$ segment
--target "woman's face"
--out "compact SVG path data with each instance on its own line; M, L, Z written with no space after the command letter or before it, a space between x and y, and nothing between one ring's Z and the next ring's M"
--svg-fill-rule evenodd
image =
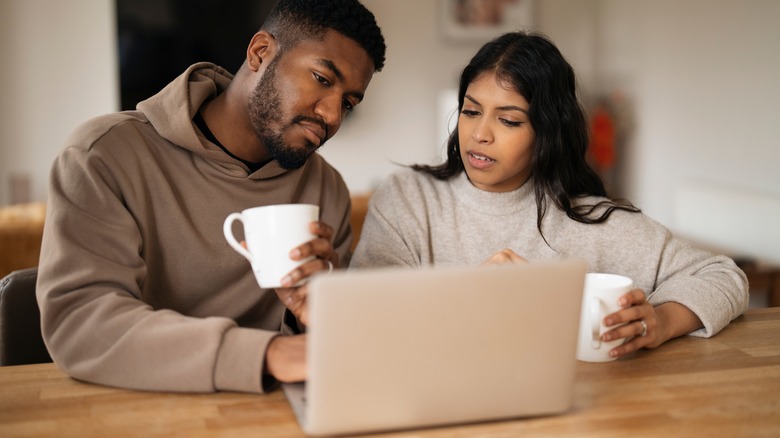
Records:
M530 176L534 137L534 131L529 121L529 104L522 95L510 88L500 85L494 74L487 74L478 77L468 86L458 120L458 131L461 158L468 176L472 184L479 189L492 192L506 192L519 188Z

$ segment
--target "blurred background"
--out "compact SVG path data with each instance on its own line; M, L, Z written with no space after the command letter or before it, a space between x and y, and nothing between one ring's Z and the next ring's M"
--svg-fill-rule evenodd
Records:
M458 14L458 6L467 6L471 0L363 0L382 28L388 45L387 65L371 82L365 100L321 152L343 175L353 194L367 194L400 164L439 162L455 110L454 95L460 70L482 44L506 30L521 28L545 33L556 43L578 73L581 96L592 122L595 154L591 157L614 195L625 197L677 233L728 254L780 263L780 139L780 48L780 0L487 0L501 5L498 17ZM213 61L233 71L241 64L247 43L274 1L221 0L0 0L0 87L0 205L46 201L49 167L72 129L92 116L128 108L160 89L194 61Z

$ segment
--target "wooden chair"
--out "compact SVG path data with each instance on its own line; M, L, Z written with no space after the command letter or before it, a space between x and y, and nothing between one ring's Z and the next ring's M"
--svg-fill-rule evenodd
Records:
M0 279L14 271L38 266L44 223L46 207L46 203L33 203L29 204L17 204L0 207Z
M37 276L37 268L31 268L12 272L0 281L0 366L53 362L42 339L40 323L40 313L37 302L35 292Z
M351 198L351 202L352 208L350 221L353 233L353 241L351 246L351 250L353 253L360 238L364 221L368 210L368 201L370 197L370 192L369 194L353 195Z

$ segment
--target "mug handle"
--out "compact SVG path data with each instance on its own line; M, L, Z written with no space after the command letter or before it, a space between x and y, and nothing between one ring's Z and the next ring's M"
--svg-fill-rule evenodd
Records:
M237 241L233 233L232 228L233 222L237 220L243 224L243 218L241 214L233 212L227 217L223 225L223 232L228 244L236 251L251 263L253 263L252 255Z
M589 305L591 328L591 344L592 348L596 349L600 348L601 344L600 335L600 325L601 321L600 302L598 298L592 297L589 301Z

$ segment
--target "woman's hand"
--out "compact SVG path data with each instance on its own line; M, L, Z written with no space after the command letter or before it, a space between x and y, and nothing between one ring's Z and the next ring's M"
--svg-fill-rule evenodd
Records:
M619 357L642 348L654 348L660 345L668 339L664 334L663 322L659 319L655 308L647 302L643 290L635 289L620 297L618 302L622 309L605 317L604 323L607 327L619 324L624 324L605 333L601 336L602 341L611 341L617 339L628 338L627 342L610 350L610 357Z
M611 357L619 357L642 348L656 348L670 339L687 334L703 327L701 319L684 305L674 302L667 302L655 307L648 303L643 292L639 289L635 289L619 298L619 304L624 308L605 317L604 324L608 326L624 323L626 324L603 334L601 340L606 341L627 338L627 342L609 351Z
M518 255L510 249L504 249L494 254L488 259L481 264L484 265L503 264L508 263L529 263L526 259Z
M338 267L338 257L333 248L331 242L333 231L332 227L320 221L311 222L310 229L318 237L292 250L289 256L294 260L301 260L312 256L316 257L305 263L289 273L282 280L282 287L275 290L280 300L302 324L307 325L308 319L306 304L308 289L306 285L295 287L293 285L304 279L324 270L331 271L334 267Z
M627 338L626 342L610 351L610 357L619 357L642 348L656 348L670 339L687 334L703 327L701 319L684 305L674 302L666 302L656 307L648 303L642 290L636 289L622 296L619 300L622 309L605 317L604 324L608 326L624 323L626 324L604 333L601 339L605 341Z

